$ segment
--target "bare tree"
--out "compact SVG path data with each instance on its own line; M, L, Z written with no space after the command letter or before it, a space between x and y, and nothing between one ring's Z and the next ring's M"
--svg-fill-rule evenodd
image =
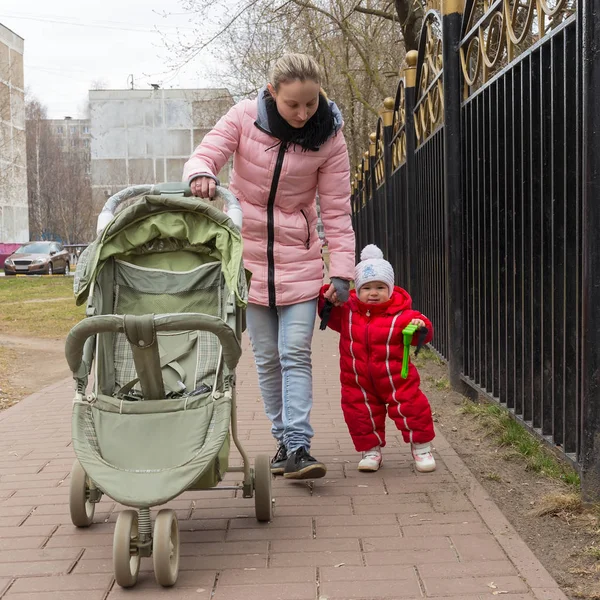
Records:
M360 0L354 9L358 12L371 15L392 21L396 21L401 28L406 52L418 49L422 24L425 13L425 3L420 0L395 0L392 2L363 2Z
M101 78L97 78L97 79L92 80L90 84L90 90L105 90L109 88L109 85L106 79Z
M37 99L30 99L27 103L27 125L26 129L27 143L28 194L30 217L31 238L46 238L59 239L67 243L76 243L90 240L93 236L93 218L89 162L89 152L83 146L83 140L75 136L70 138L67 143L53 130L50 122L46 117L46 109Z
M193 13L199 29L188 44L180 39L171 46L175 66L197 60L206 51L211 51L217 56L225 74L222 79L238 98L254 94L267 81L273 61L287 51L306 52L317 57L325 72L324 89L340 107L346 123L346 135L353 164L359 159L384 98L395 94L399 69L403 63L406 48L410 49L404 29L412 31L405 21L401 24L394 12L395 4L381 0L240 0L233 3L229 0L181 0L185 9ZM414 27L420 27L423 11L421 0L398 0L411 18ZM216 23L213 31L207 32L206 23ZM229 15L219 21L217 14Z

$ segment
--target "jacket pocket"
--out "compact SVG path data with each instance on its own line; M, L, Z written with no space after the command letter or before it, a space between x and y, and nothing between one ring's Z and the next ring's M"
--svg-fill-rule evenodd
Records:
M307 237L305 242L305 246L308 250L310 247L310 239L311 241L310 226L309 221L307 216L303 209L301 209L301 213L304 218L306 223Z

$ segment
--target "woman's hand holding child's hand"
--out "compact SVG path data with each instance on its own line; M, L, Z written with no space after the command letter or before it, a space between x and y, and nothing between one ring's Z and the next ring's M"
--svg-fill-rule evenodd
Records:
M349 288L350 282L336 277L331 277L331 284L324 296L329 301L335 306L340 306L349 299Z

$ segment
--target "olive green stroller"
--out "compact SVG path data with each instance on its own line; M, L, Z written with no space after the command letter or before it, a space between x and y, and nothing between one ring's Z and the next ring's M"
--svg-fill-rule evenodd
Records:
M136 583L142 557L152 557L156 581L165 587L175 584L179 567L179 531L175 511L160 509L152 526L149 508L162 505L187 490L203 490L218 486L226 471L243 472L243 483L218 489L241 489L245 498L255 496L256 519L268 522L272 516L270 458L266 455L257 456L253 469L238 439L236 421L235 367L240 359L248 283L242 260L241 213L237 199L222 187L217 190L228 206L228 214L189 195L189 189L181 183L131 187L110 198L99 218L100 234L81 256L75 273L74 290L77 304L86 303L86 318L70 330L64 350L76 383L72 422L73 446L77 457L71 474L70 511L73 524L81 528L92 525L95 505L104 494L131 509L120 511L114 533L113 560L116 583L127 588ZM244 459L242 467L229 468L230 436ZM142 195L139 199L113 216L119 203ZM93 384L88 392L88 378L92 374Z

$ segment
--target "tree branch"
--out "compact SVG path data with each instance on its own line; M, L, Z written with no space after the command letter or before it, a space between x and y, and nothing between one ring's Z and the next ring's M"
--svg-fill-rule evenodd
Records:
M394 21L398 21L397 15L383 11L377 9L365 8L361 6L356 6L354 9L355 12L376 16L389 20Z
M360 57L367 72L381 96L384 92L380 84L377 74L372 68L368 58L356 37L352 32L347 22L341 21L332 13L312 4L311 2L303 0L292 0L295 4L315 11L324 15L338 25Z

